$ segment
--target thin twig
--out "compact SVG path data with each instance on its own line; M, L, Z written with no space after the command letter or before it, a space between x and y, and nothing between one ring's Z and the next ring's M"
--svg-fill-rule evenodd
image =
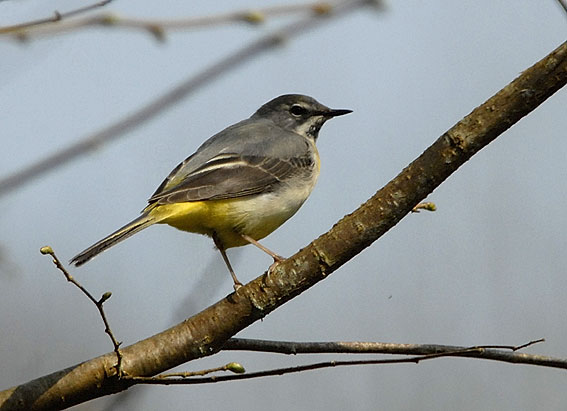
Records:
M255 10L238 11L209 16L195 17L188 17L173 19L146 19L130 17L122 17L113 13L102 13L98 15L62 21L62 17L68 17L69 13L56 15L57 19L53 18L39 20L22 25L18 25L0 28L0 34L7 34L23 40L28 40L33 37L42 37L94 27L117 28L126 28L145 31L151 34L159 40L165 40L165 31L182 30L241 22L252 24L264 23L266 18L299 13L327 14L332 10L333 4L326 2L313 2L313 3L290 5L273 6Z
M230 338L223 347L223 350L249 351L288 354L313 354L332 353L355 354L380 354L421 355L452 352L458 352L472 347L466 347L430 344L403 344L395 343L347 341L335 342L308 342L280 341L238 338ZM514 352L545 341L545 339L540 338L518 346L502 345L490 345L476 346L471 348L477 348L507 350Z
M216 372L223 371L228 371L232 372L236 374L243 374L245 371L244 367L240 364L235 362L232 362L222 366L198 371L169 373L160 374L156 376L152 377L147 377L154 379L166 379L175 377L186 378L197 376L201 376ZM133 377L128 376L127 379L133 379Z
M97 149L104 144L117 139L133 129L140 126L196 91L203 86L225 73L233 71L236 67L269 50L298 35L315 28L320 24L330 21L328 17L324 19L317 15L313 15L292 23L282 28L262 37L205 69L199 73L185 80L124 118L92 134L85 137L63 149L48 156L0 180L0 196L7 193L39 176L66 164L70 161ZM337 16L353 10L371 2L367 0L351 0L342 2L334 7L331 16Z
M39 250L42 254L51 256L55 265L64 275L68 281L74 285L86 295L93 303L97 308L105 326L105 333L107 333L113 345L117 358L116 370L119 377L124 375L122 368L122 363L123 357L119 348L122 343L116 339L112 331L104 310L103 304L111 297L112 293L108 291L102 294L101 298L97 300L87 289L83 286L68 272L55 254L53 250L50 246L44 246Z
M320 362L298 366L273 369L245 374L225 376L215 376L200 378L166 378L144 377L127 377L131 380L141 384L170 385L174 384L178 385L201 384L250 379L271 376L276 376L312 370L342 366L375 365L409 363L413 363L417 364L422 361L452 356L463 357L480 357L489 350L493 350L495 346L505 350L515 351L543 341L543 339L539 339L519 346L506 346L488 345L468 347L463 347L455 350L415 356L407 358L359 360L333 361Z
M0 27L0 34L5 34L18 32L22 32L33 27L60 22L61 20L91 11L91 10L105 6L114 0L104 0L93 4L77 8L70 11L61 13L62 12L55 11L52 16L27 22L17 24L8 26Z

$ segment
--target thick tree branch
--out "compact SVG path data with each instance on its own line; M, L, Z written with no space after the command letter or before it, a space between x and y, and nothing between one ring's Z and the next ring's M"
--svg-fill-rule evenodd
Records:
M123 355L123 370L131 376L151 376L191 360L213 354L222 349L230 337L328 276L394 226L421 201L473 155L547 99L567 82L567 43L564 43L541 61L525 71L515 80L445 133L394 179L354 212L340 220L331 230L291 257L279 264L268 277L261 276L202 312L163 332L121 350ZM112 352L0 393L0 410L17 409L31 410L64 408L94 398L126 389L134 383L130 380L116 378L116 355Z

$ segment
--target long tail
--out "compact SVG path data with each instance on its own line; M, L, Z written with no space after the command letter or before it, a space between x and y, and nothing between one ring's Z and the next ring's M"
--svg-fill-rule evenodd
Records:
M159 220L154 217L149 213L143 213L142 215L103 239L94 244L71 259L70 263L78 267L112 246L124 240L155 223Z

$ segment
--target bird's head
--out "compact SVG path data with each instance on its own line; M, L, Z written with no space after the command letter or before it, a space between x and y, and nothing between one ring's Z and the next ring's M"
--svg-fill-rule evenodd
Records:
M332 109L320 103L311 97L297 94L290 94L277 97L260 107L251 118L257 118L268 119L274 122L277 126L314 140L318 138L318 133L324 123L331 118L347 114L352 112L352 110L344 109Z

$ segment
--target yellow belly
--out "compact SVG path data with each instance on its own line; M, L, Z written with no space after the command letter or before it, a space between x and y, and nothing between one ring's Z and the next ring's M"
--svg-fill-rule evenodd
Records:
M301 191L289 189L285 191L280 191L277 195L272 193L222 200L212 200L159 205L151 207L150 215L155 218L157 222L167 224L181 230L211 236L215 233L225 248L237 247L249 244L239 234L245 234L257 240L264 238L280 226L296 212L308 196L312 187L307 188Z
M152 203L145 211L149 213L156 223L164 223L181 230L211 236L216 235L226 249L250 244L239 235L246 234L256 240L264 238L293 216L309 196L315 185L319 174L320 163L318 154L315 144L311 142L316 168L307 176L298 176L287 184L278 187L276 192L221 200L210 200L157 205Z

